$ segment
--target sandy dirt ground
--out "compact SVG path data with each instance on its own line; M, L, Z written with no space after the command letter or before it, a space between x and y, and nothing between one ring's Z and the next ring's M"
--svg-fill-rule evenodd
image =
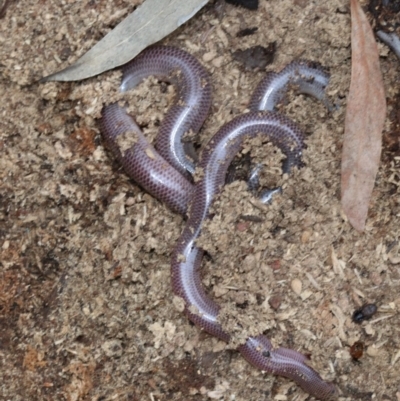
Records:
M194 400L304 400L309 397L289 379L267 375L250 366L233 347L197 330L176 308L170 286L170 254L185 222L133 183L102 144L98 121L102 105L117 93L121 72L113 71L82 82L37 84L38 79L73 63L140 4L141 0L46 0L1 1L6 7L0 20L0 400L134 401ZM311 364L325 378L336 383L342 400L400 400L400 259L399 90L400 62L385 46L379 44L388 108L382 157L365 232L357 233L348 223L340 208L340 162L346 100L350 79L350 17L348 0L260 0L259 11L253 12L228 5L222 10L210 4L162 43L181 47L196 56L209 71L213 87L213 108L201 132L201 146L226 122L245 111L252 91L267 71L278 71L293 59L304 58L321 63L332 74L327 96L339 107L332 113L314 99L292 93L278 110L296 121L306 133L305 166L284 180L284 191L271 205L260 207L241 180L228 185L214 205L214 219L205 225L200 243L209 253L202 266L204 284L208 292L221 306L226 321L239 322L243 332L267 334L275 346L291 347L311 356ZM173 88L149 80L131 95L131 106L146 134L153 137L173 96ZM275 61L260 70L247 69L231 55L236 51L276 42ZM265 163L263 182L280 180L275 149L255 143L244 148ZM378 313L360 326L352 322L352 312L365 303L377 303ZM348 350L357 341L364 343L364 354L356 363ZM239 30L258 27L252 35L237 37Z

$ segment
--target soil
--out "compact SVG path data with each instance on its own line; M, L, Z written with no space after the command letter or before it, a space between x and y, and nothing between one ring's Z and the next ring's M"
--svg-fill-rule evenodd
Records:
M0 2L0 116L0 400L32 400L130 400L304 400L308 397L294 382L255 370L235 350L235 341L228 345L196 329L178 309L170 287L170 255L185 221L133 183L103 145L98 122L102 106L117 94L121 72L115 70L82 82L38 84L40 78L72 64L141 3L141 1L7 0ZM278 110L298 122L307 136L303 168L281 180L279 158L274 148L252 141L243 149L257 158L264 152L264 182L283 181L283 195L275 197L271 205L260 205L240 180L227 185L213 207L214 218L205 225L200 241L208 255L202 264L203 281L208 293L221 304L224 324L232 324L238 342L244 333L265 333L276 346L290 347L311 356L311 365L325 378L336 383L342 400L400 400L400 247L399 238L400 194L399 61L383 44L379 45L388 106L381 166L378 173L365 232L357 233L349 224L340 208L340 163L346 101L350 80L350 13L348 0L260 0L258 12L211 3L161 43L181 47L196 56L209 71L213 86L213 106L201 133L201 146L227 121L245 112L252 91L267 71L279 71L293 59L304 58L321 63L332 74L327 96L338 106L332 113L312 98L291 94ZM148 79L130 98L140 126L152 138L173 96L173 89ZM254 69L243 65L232 53L256 46L271 47L277 49L272 64ZM372 319L357 324L352 321L352 313L366 303L375 303L379 309ZM364 353L354 362L349 349L357 342L363 343ZM375 7L368 15L373 25L378 18Z

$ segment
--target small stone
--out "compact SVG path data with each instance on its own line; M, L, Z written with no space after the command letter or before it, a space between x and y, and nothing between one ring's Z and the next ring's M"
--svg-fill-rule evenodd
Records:
M275 295L270 298L269 298L268 302L272 309L277 310L280 306L282 301L282 297L279 295Z
M279 260L275 260L271 262L270 265L273 271L275 271L280 270L281 266L281 261Z
M301 242L304 244L308 243L312 235L312 231L310 230L305 230L302 234L301 238Z
M248 223L250 222L238 222L236 226L236 227L239 232L243 232L247 231L247 228L248 230L250 224Z
M300 280L296 278L291 281L291 287L294 292L298 295L300 295L302 291L302 284L301 280Z

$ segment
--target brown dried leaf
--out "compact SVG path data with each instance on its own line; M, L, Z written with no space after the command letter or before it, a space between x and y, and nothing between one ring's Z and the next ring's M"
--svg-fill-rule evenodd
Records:
M209 0L147 0L127 17L100 41L72 65L62 70L43 78L41 82L54 81L72 81L88 78L124 64L132 59L146 47L162 39L172 32L198 12Z
M370 200L379 164L381 151L382 133L386 112L386 103L382 77L380 69L378 49L373 32L366 17L357 0L351 0L351 12L352 28L351 33L352 55L352 63L351 82L346 111L345 126L342 160L341 185L341 200L343 209L353 227L360 232L364 229Z

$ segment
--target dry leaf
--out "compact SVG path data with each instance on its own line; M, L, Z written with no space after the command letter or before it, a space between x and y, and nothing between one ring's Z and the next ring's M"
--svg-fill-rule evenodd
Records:
M132 59L146 47L162 39L172 32L198 12L209 0L147 0L92 48L72 65L63 70L42 78L41 82L54 81L70 81L79 80L91 77L126 63Z
M386 103L382 77L380 69L378 49L373 32L366 17L357 0L351 0L351 12L352 28L351 32L352 60L351 82L346 111L344 140L342 158L341 187L341 200L343 209L353 227L360 232L364 229L370 199L379 165L381 151L382 133L386 112Z

